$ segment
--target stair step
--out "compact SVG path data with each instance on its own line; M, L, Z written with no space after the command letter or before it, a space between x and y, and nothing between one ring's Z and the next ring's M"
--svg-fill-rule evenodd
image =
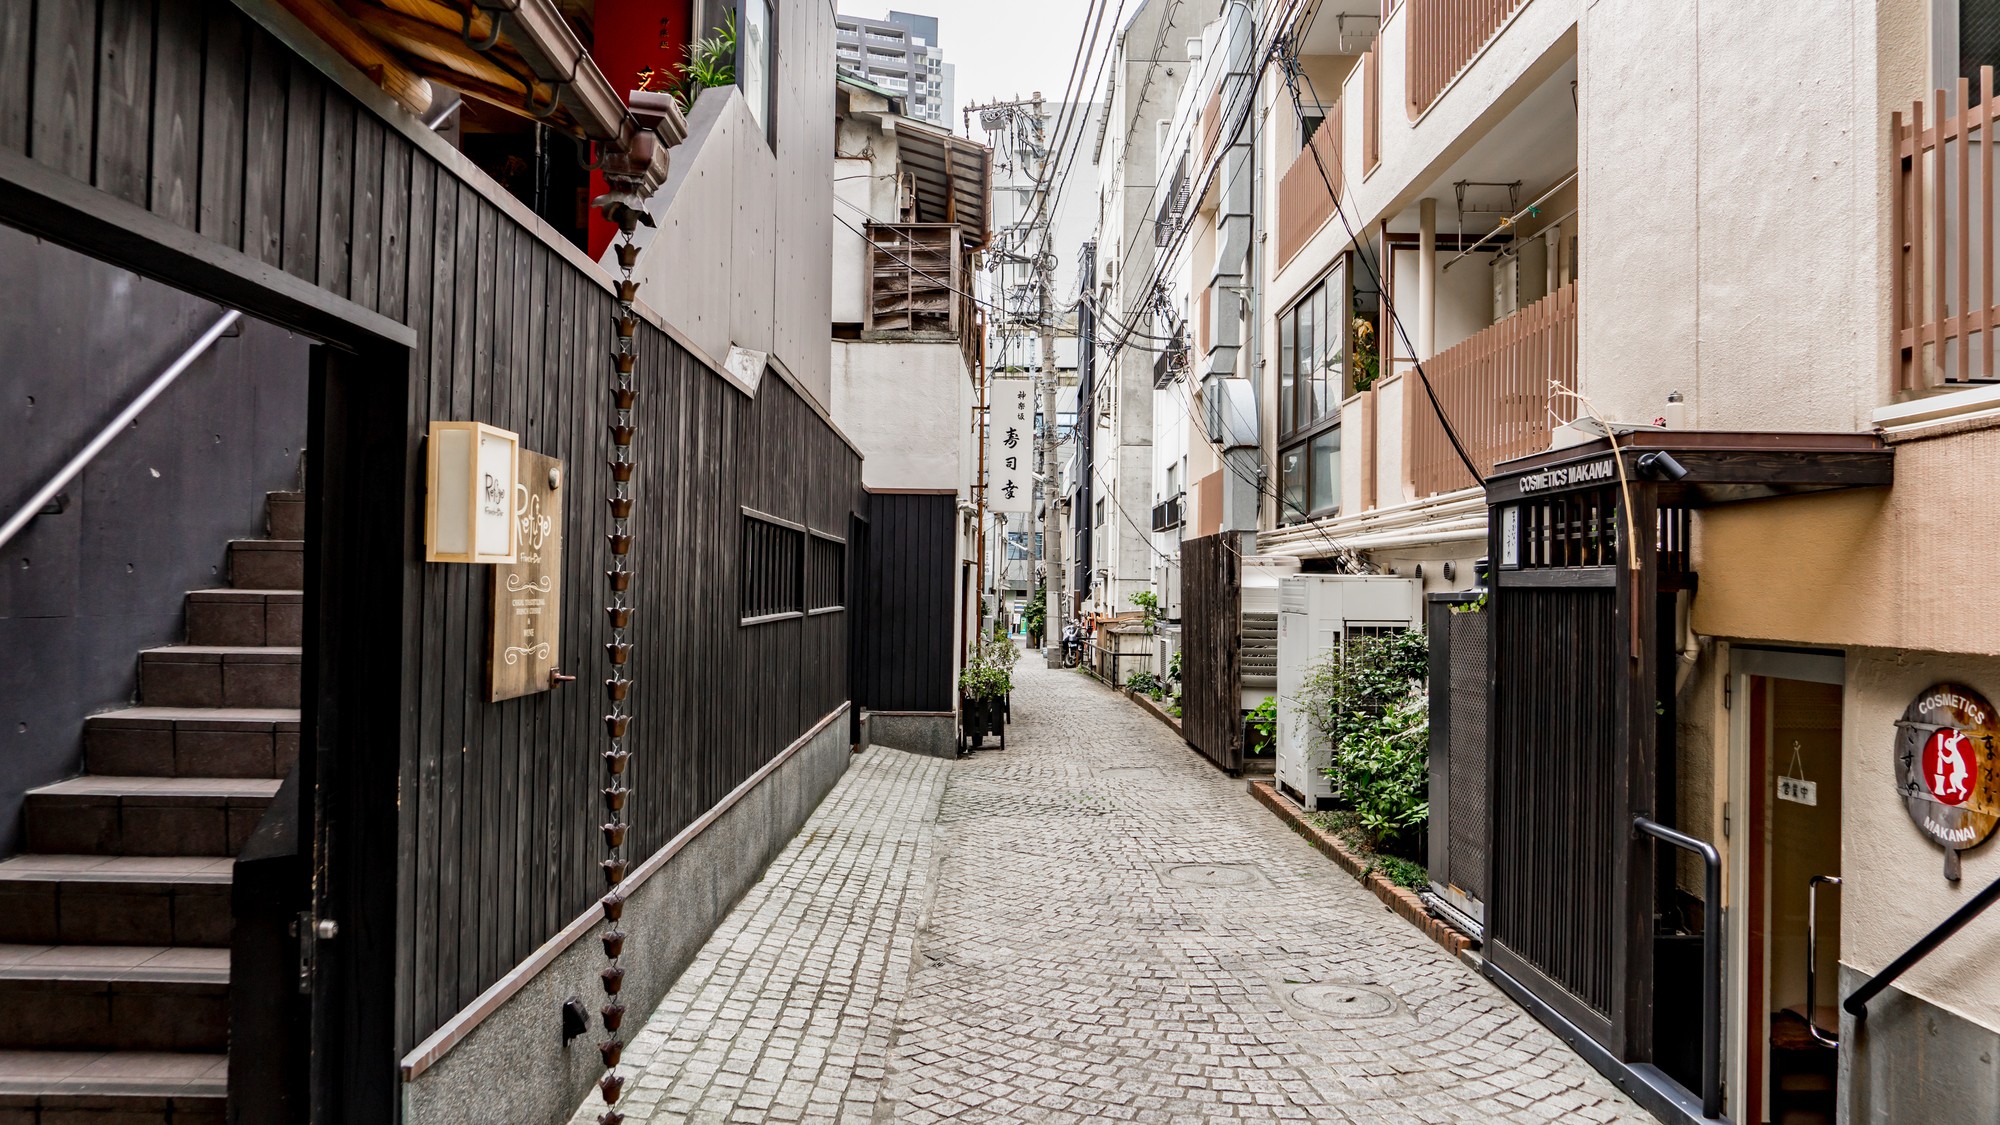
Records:
M133 777L284 778L297 760L299 713L295 708L190 708L141 706L90 716L84 726L85 766L89 773Z
M0 861L0 942L23 944L75 943L117 945L226 946L230 937L232 859L215 857L150 857L28 854Z
M218 1051L227 1048L229 950L220 949L147 946L35 945L0 945L0 1048L39 1050Z
M296 646L245 646L179 645L141 651L140 688L143 701L154 706L256 708L295 708L299 706L301 649Z
M305 494L299 491L279 491L267 493L267 536L276 539L305 539Z
M226 1055L215 1053L117 1051L0 1051L0 1121L8 1125L101 1122L123 1125L223 1125L227 1082Z
M302 539L251 539L230 541L228 548L231 587L245 589L299 590L304 588L304 544Z
M39 853L152 856L233 856L252 833L281 782L257 778L127 777L93 775L75 778L28 791L25 797L27 851Z
M191 590L186 596L186 637L188 644L234 646L300 646L302 626L302 592L295 589L227 589Z

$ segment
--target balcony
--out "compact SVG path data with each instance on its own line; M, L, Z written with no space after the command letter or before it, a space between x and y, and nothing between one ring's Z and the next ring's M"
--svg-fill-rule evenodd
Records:
M1936 91L1928 115L1922 102L1913 103L1909 115L1892 114L1892 234L1895 257L1891 282L1893 368L1898 392L2000 381L1995 361L1995 332L2000 329L2000 305L1994 291L1996 197L1991 138L2000 119L1992 67L1981 69L1982 101L1950 117L1947 107L1968 105L1969 84L1960 78L1953 98Z
M1498 462L1547 449L1553 407L1559 406L1559 392L1576 388L1578 283L1570 283L1424 362L1423 367L1439 403L1482 477ZM1406 392L1407 457L1415 497L1419 499L1471 487L1476 483L1459 458L1413 371Z
M1410 119L1414 120L1429 108L1527 0L1405 0L1407 31L1406 94Z
M1158 533L1169 531L1179 527L1185 522L1183 510L1185 494L1183 491L1153 506L1151 520L1151 531Z
M1330 111L1310 142L1296 157L1279 182L1277 214L1278 262L1282 268L1334 214L1335 192L1341 185L1340 144L1340 105Z
M868 225L869 259L869 296L863 339L929 338L960 341L962 347L969 346L974 320L960 225L949 223L888 224L872 223Z

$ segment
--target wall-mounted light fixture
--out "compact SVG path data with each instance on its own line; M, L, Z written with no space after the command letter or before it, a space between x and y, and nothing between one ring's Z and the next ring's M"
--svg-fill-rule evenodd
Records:
M518 434L481 423L432 421L427 445L428 479L425 532L426 562L509 564L517 562L517 521L513 518L517 476Z

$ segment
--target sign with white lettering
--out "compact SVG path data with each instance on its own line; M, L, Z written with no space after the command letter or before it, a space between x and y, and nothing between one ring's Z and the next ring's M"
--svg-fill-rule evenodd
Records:
M1610 456L1596 460L1553 467L1521 476L1517 483L1521 493L1527 494L1554 489L1561 489L1613 479L1617 474L1615 462Z
M2000 727L1992 704L1977 692L1960 684L1944 683L1931 686L1916 697L1896 724L1896 785L1916 826L1929 838L1947 850L1946 876L1957 879L1957 852L1979 845L1991 834L2000 818Z
M990 511L1028 513L1033 507L1036 462L1034 434L1035 416L1034 381L1030 378L995 376L989 382L986 467L988 484L985 501Z
M559 658L562 541L561 460L522 449L518 454L518 475L513 504L518 550L516 563L493 566L489 660L489 700L495 702L551 689Z

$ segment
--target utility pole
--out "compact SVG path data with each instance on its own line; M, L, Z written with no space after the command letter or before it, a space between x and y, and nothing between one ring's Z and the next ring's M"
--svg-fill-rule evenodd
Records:
M1067 602L1061 595L1064 577L1061 522L1057 515L1060 494L1059 469L1058 379L1056 373L1053 293L1053 253L1045 248L1038 256L1042 386L1042 410L1044 418L1042 540L1045 557L1045 601L1044 654L1047 667L1062 666L1061 630L1067 619Z

